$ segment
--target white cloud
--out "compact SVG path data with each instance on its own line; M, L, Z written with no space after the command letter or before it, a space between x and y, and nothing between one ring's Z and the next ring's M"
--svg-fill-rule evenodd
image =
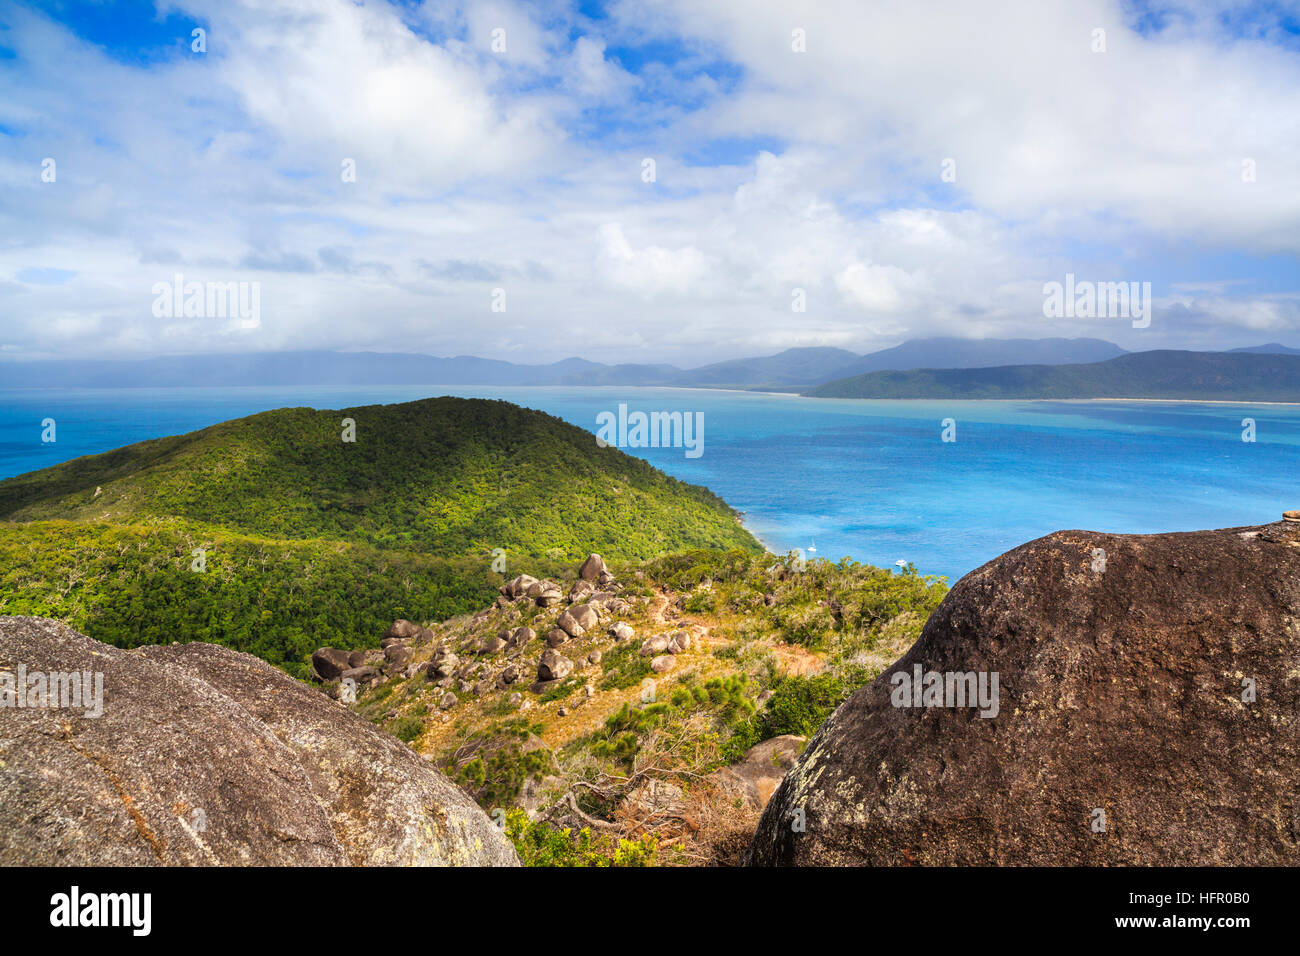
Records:
M900 311L906 304L906 292L914 283L913 277L895 266L883 266L854 262L835 276L835 285L845 299L857 306L870 312L894 313Z
M1118 1L891 4L717 0L614 5L612 19L590 22L564 3L356 4L342 0L180 0L170 7L209 23L209 53L142 66L113 58L28 6L7 9L15 60L0 60L0 127L24 132L0 138L0 342L7 354L97 355L214 349L329 347L509 355L539 362L581 352L591 359L696 363L794 345L831 344L863 350L926 334L1101 335L1126 346L1248 344L1262 335L1295 343L1297 282L1276 275L1300 257L1299 53L1272 42L1226 38L1215 10L1243 11L1224 1L1145 39L1131 30ZM1090 321L1043 323L1041 283L1070 271L1099 278L1146 280L1131 268L1157 269L1169 279L1150 331ZM149 288L180 270L204 280L262 282L262 324L256 331L153 319ZM649 41L675 50L676 62L637 65L619 51ZM39 268L77 273L62 285L21 281ZM39 182L43 156L58 158L58 182ZM508 289L508 313L489 311L493 287ZM808 53L790 51L792 27L807 30ZM1106 28L1107 52L1090 52L1091 30ZM340 181L342 159L357 160L357 182ZM806 290L808 312L791 313L793 288ZM657 159L657 182L640 179L645 156ZM956 160L956 182L940 179L943 159ZM1242 182L1244 158L1254 159L1258 181ZM491 51L494 29L505 29L506 52Z
M679 295L688 295L707 273L708 265L706 258L697 248L690 246L673 249L652 245L634 249L624 234L622 226L618 223L607 223L600 228L601 248L601 264L607 276L617 285L643 294L672 293Z
M636 86L636 78L606 57L606 45L602 40L579 36L574 45L566 72L569 86L579 94L587 99L600 101L620 99Z

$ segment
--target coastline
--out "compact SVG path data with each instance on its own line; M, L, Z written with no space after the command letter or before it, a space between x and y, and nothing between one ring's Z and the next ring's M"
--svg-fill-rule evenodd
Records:
M1179 404L1300 406L1300 401L1286 402L1263 400L1191 399L1139 398L1110 397L1104 398L1001 398L994 399L962 398L850 398L797 395L796 397L834 401L878 402L991 403L1036 403L1077 404L1114 402L1125 403ZM785 394L781 393L764 393L769 394Z
M379 388L402 389L430 389L426 397L455 396L455 392L437 392L438 389L527 390L547 391L584 390L667 390L806 399L814 401L900 403L1049 403L1066 404L1114 402L1123 403L1234 405L1300 406L1300 401L1287 402L1268 400L1103 397L1085 398L960 398L956 397L866 398L809 395L800 392L728 387L666 385L599 385L397 384L380 383L368 384L347 383L341 384L250 385L246 384L70 386L66 385L2 386L0 392L84 392L210 390L267 390L336 389L341 391Z

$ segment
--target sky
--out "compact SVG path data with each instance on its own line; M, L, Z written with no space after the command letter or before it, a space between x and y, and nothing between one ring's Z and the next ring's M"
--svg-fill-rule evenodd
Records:
M336 0L112 0L0 2L0 359L97 358L315 348L485 356L535 364L577 355L601 362L668 362L683 366L801 346L834 346L864 353L923 336L1104 338L1127 348L1229 348L1276 341L1300 347L1300 1L880 0L679 0L431 3ZM1122 316L1045 316L1044 286L1070 275L1088 282L1150 282L1154 308L1144 329ZM258 295L245 315L159 313L178 275L186 283L239 283Z

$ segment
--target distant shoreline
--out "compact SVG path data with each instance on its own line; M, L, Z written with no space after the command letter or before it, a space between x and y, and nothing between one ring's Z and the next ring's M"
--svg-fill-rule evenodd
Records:
M805 398L836 401L875 402L925 402L948 403L956 402L977 403L1095 403L1114 402L1171 404L1259 405L1300 406L1300 402L1285 402L1262 400L1190 399L1140 398L1000 398L995 399L959 398L844 398L798 395Z
M334 389L339 390L384 388L399 389L456 389L545 390L596 389L614 391L666 390L690 392L703 392L806 399L815 401L900 403L913 402L954 403L1056 403L1060 404L1117 402L1124 403L1300 406L1300 401L1290 402L1259 400L1144 398L1111 397L1099 398L980 398L934 397L898 398L864 398L809 395L793 391L776 391L728 387L664 385L637 385L623 386L604 384L558 385L442 384L313 384L139 385L89 386L69 385L15 386L0 385L0 392L181 390L208 389L216 390L307 389Z
M1289 406L1300 405L1300 402L1291 402L1212 399L1169 399L1107 398L1092 398L1088 399L1034 399L1030 401L1089 402L1136 402L1178 404L1217 404L1240 405L1272 405Z

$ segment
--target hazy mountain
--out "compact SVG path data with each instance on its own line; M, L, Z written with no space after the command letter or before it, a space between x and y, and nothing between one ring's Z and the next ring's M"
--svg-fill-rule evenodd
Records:
M668 364L603 364L574 357L541 366L468 356L442 357L400 353L309 351L161 357L141 360L61 360L0 363L0 374L6 387L47 387L60 384L93 387L260 386L335 385L591 385L774 388L794 388L823 383L869 371L929 367L959 368L1004 364L1054 364L1095 361L1125 353L1118 346L1095 339L979 340L937 338L910 341L893 348L863 355L836 348L792 348L774 355L730 360L685 370Z
M847 375L886 370L902 370L926 368L970 368L1012 365L1057 365L1099 362L1125 354L1125 350L1107 341L1092 338L998 339L965 339L949 337L910 340L898 346L862 356Z
M683 371L675 366L664 364L624 364L612 366L590 363L589 367L565 377L554 384L575 385L601 385L650 386L675 385Z
M178 386L432 384L540 385L561 384L566 377L580 377L589 363L574 359L548 366L525 366L498 360L464 356L450 358L394 353L311 351L161 357L143 360L119 360L49 361L3 364L4 381L11 387L36 387L73 384L84 387Z
M1293 348L1277 343L1269 343L1262 345L1228 350L1235 353L1273 354L1292 355L1300 355L1300 349Z
M789 349L771 356L724 361L685 371L679 373L677 384L707 387L719 387L798 386L828 381L855 373L863 356L839 348L807 347Z
M1248 353L1217 353L1161 350L1127 354L1104 362L1055 366L1025 365L963 369L927 369L874 372L818 386L803 393L815 397L840 398L937 399L1066 399L1111 398L1300 402L1300 356Z
M931 369L968 369L1007 366L1059 366L1095 363L1130 354L1112 343L1091 338L1003 339L977 340L942 337L907 341L899 346L864 355L837 348L792 348L773 355L729 360L686 370L667 364L603 364L575 357L540 366L469 356L443 357L398 353L310 351L167 357L138 360L101 360L0 363L0 375L6 387L45 387L67 383L85 387L114 387L347 385L656 386L796 389L821 385L873 372ZM1300 355L1300 350L1274 343L1222 353L1185 353L1204 354Z

